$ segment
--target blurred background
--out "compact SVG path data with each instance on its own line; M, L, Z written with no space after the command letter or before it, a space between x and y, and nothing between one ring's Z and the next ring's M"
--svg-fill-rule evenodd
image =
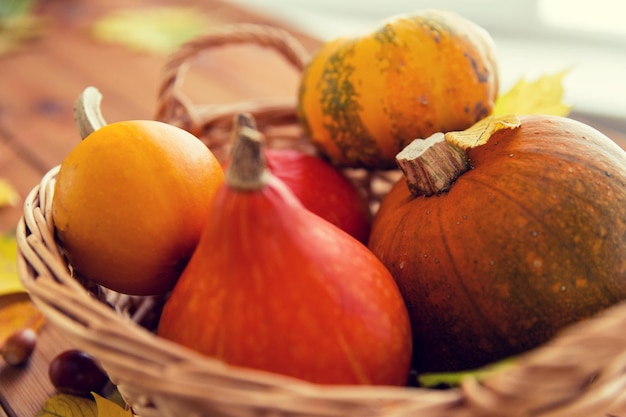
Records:
M474 21L490 32L496 43L500 67L502 91L506 91L519 78L533 79L543 74L570 69L564 80L567 104L573 105L576 116L597 121L608 127L626 131L626 3L620 0L391 0L369 2L361 0L231 0L231 2L282 20L292 27L321 39L347 35L368 29L389 16L421 8L439 8L453 10Z

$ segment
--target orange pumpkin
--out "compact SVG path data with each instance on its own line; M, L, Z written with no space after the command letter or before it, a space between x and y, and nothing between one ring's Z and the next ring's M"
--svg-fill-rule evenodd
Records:
M235 144L224 184L218 191L211 207L211 218L193 255L165 305L157 331L160 336L231 364L274 372L324 384L365 384L404 385L408 377L411 354L410 326L407 311L394 280L379 260L361 243L334 225L306 209L285 184L266 168L258 135L244 129Z
M591 127L568 118L538 115L520 117L520 128L497 130L485 144L467 150L468 170L449 181L443 181L440 191L422 193L416 179L423 175L415 166L423 154L405 163L406 179L401 179L384 198L373 223L369 247L388 268L398 283L410 311L414 340L414 358L417 371L451 371L474 368L520 353L544 343L564 326L583 319L626 298L626 153L607 137Z
M328 41L315 53L303 74L300 87L298 113L302 124L319 150L336 165L342 166L374 168L395 168L395 154L414 139L440 131L463 130L492 112L498 89L498 72L495 56L495 46L489 34L474 23L452 12L437 10L421 10L411 14L391 17L370 33Z
M216 158L200 140L184 130L161 122L146 120L138 120L112 123L99 128L89 135L73 149L61 164L55 186L52 209L56 232L73 268L80 276L122 293L142 295L165 293L171 289L195 248L208 217L209 202L224 177L222 168Z

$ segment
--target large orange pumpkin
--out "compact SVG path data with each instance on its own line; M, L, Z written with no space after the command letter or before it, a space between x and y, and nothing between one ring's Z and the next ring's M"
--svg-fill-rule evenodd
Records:
M393 168L395 154L416 137L426 137L435 132L465 129L491 112L498 90L498 71L495 56L495 46L489 34L474 23L452 12L437 10L421 10L412 14L396 16L388 19L370 33L328 41L315 53L303 74L299 94L299 116L304 127L319 150L335 164L341 166L376 168Z
M399 181L384 199L374 220L369 246L388 268L398 283L410 311L414 340L414 359L418 371L450 371L477 367L520 353L545 342L566 325L586 318L626 297L626 153L607 137L591 127L571 119L538 115L520 117L521 127L496 131L484 145L467 150L468 170L446 185L449 189L427 195L409 191L408 182L415 186L412 174Z

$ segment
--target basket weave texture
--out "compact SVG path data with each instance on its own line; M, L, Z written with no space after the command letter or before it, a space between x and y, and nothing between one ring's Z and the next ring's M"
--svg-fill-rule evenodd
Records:
M74 344L97 358L135 414L142 417L224 416L235 417L261 416L374 417L471 417L504 416L581 417L626 416L626 305L620 304L588 320L569 327L548 343L524 355L513 365L480 381L472 378L465 379L458 388L443 390L407 387L322 386L275 374L230 366L159 338L148 329L159 313L163 300L158 297L131 297L100 288L87 287L74 277L55 236L51 205L58 166L48 172L25 199L23 216L17 227L19 275L32 299L50 323L58 327ZM294 101L245 102L227 106L194 106L180 90L187 62L205 49L232 43L251 43L277 50L297 69L302 70L309 58L301 45L285 31L265 26L237 25L226 27L189 42L173 55L165 69L156 118L184 128L197 135L222 159L228 152L228 137L235 112L250 112L271 144L277 146L307 146L298 128ZM369 196L373 207L396 173L367 173L351 171L347 173Z

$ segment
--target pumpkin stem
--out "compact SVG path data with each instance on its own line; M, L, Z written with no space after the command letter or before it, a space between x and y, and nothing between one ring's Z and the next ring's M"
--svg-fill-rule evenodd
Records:
M75 123L78 129L81 139L84 139L96 130L106 125L107 124L102 115L100 106L101 104L102 96L97 88L90 86L85 88L76 101L74 105L74 115Z
M429 196L447 191L456 179L470 167L465 150L445 140L445 134L437 133L426 139L416 139L397 154L396 160L406 179L408 187L412 194L416 196L421 195Z
M256 129L254 119L249 114L237 114L233 124L233 138L231 154L231 159L225 173L225 182L232 188L243 191L253 191L258 190L267 185L270 173L265 159L264 150L264 135Z

